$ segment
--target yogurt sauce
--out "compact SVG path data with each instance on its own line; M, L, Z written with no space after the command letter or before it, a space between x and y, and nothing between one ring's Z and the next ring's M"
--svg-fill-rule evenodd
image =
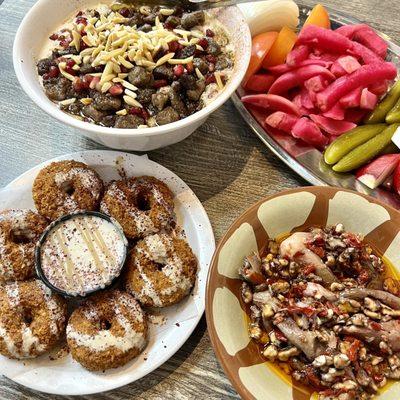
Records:
M50 230L40 248L40 259L42 272L52 286L72 296L83 295L107 287L120 274L126 254L127 242L122 233L122 229L115 224L102 217L93 215L76 215L58 223Z

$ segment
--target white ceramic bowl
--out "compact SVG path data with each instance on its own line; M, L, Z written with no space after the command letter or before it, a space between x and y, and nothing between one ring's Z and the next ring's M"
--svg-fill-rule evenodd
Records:
M108 147L129 150L146 151L174 144L186 138L204 122L210 114L226 102L240 84L246 71L249 61L251 49L251 35L247 24L241 11L236 7L230 7L215 9L211 12L224 24L231 36L232 42L235 48L236 58L235 68L231 79L224 90L209 105L198 112L182 120L160 127L140 129L120 129L104 127L81 121L60 110L57 106L47 98L40 84L36 68L36 63L40 58L43 48L48 42L49 35L79 10L93 6L101 2L106 3L111 1L91 0L39 0L31 9L23 20L17 32L14 43L13 56L14 68L18 79L22 87L32 100L46 112L66 124L78 129L85 136Z

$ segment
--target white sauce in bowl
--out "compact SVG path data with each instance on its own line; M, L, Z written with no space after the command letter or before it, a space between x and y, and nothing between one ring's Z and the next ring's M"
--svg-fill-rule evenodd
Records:
M126 254L126 247L127 243L121 229L115 224L99 216L89 215L76 215L58 223L50 230L41 246L40 253L40 260L42 272L52 286L72 296L83 295L107 287L120 274Z

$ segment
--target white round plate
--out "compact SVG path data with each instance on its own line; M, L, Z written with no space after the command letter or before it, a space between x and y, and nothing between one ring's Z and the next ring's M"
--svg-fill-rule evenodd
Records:
M43 392L64 395L81 395L97 393L117 388L141 378L157 368L171 357L184 343L192 333L204 311L205 305L205 285L210 261L215 248L215 241L211 225L202 204L188 186L177 176L167 169L145 157L113 151L84 151L58 157L37 166L21 175L0 192L0 209L11 208L35 208L31 195L31 187L36 176L43 167L53 161L72 159L83 162L94 168L105 182L120 179L119 171L124 170L127 176L151 175L165 182L171 189L175 196L175 209L179 225L184 229L188 241L198 259L199 267L196 285L191 295L177 305L158 312L166 317L166 323L162 325L150 324L150 340L148 346L140 356L123 367L99 373L89 372L72 359L70 355L55 360L51 360L48 354L32 360L16 361L0 356L0 373L12 380L29 388Z

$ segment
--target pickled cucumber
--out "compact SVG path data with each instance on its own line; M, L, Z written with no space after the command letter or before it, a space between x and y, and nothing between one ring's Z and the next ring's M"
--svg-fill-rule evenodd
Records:
M387 126L386 124L375 124L373 125L359 126L347 132L339 137L326 148L324 155L324 159L327 164L335 164L343 157L352 150L382 132Z
M383 131L366 142L360 145L351 151L346 155L336 164L332 167L335 172L347 172L355 169L363 165L381 153L390 143L393 135L400 126L400 124L393 124L384 129Z

